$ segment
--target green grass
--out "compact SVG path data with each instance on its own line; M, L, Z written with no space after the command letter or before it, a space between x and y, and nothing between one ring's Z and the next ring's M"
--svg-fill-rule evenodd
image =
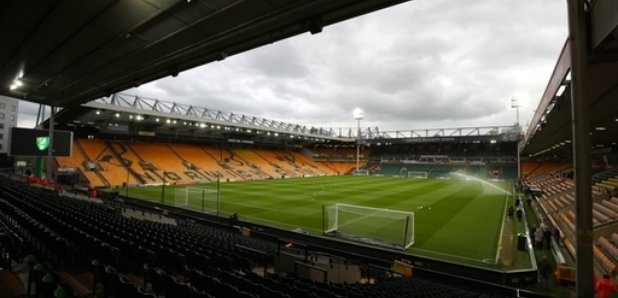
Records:
M414 212L415 242L408 252L446 260L482 266L495 267L498 243L507 196L504 190L506 183L483 183L476 181L341 176L297 179L253 181L222 183L220 197L221 217L235 211L241 219L291 230L300 229L319 236L322 231L322 208L324 204L344 203L372 207ZM162 190L161 186L130 188L130 195L160 202ZM165 204L173 205L183 200L181 195L186 186L165 186ZM190 208L202 210L201 193L189 201ZM214 193L206 193L205 209L214 208ZM357 221L367 227L372 226L374 233L388 233L380 229L367 224L369 217ZM204 188L214 190L215 184L190 186L194 188ZM398 224L396 234L403 235Z

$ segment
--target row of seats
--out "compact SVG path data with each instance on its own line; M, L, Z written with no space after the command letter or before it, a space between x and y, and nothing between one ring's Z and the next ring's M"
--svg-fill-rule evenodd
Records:
M74 154L70 157L56 157L60 167L68 167L80 169L81 173L87 178L92 186L99 187L113 187L120 186L128 181L130 185L145 183L162 183L164 179L168 182L172 181L178 184L186 184L204 181L214 181L219 177L225 180L248 180L287 177L295 177L329 175L337 174L337 171L303 156L300 152L269 149L226 149L206 147L194 145L175 144L112 142L106 142L94 139L77 139L73 145ZM163 179L164 171L173 174Z
M558 225L562 231L563 241L568 251L575 257L575 250L572 244L575 238L575 195L574 191L575 187L573 180L548 174L539 174L526 180L527 184L539 187L543 190L543 194L537 197L537 201L543 208L553 223ZM607 181L607 175L601 172L597 177L596 185L592 187L592 193L594 202L592 206L593 226L612 224L618 220L618 198L609 196L607 191L612 189L598 184L602 181ZM618 265L618 249L613 240L602 237L600 237L593 249L593 254L595 262L602 271L614 274ZM614 234L617 241L618 239L618 234Z
M609 239L603 236L598 238L595 244L596 251L594 253L597 261L608 273L615 274L618 267L618 233L612 233Z
M618 189L618 177L613 177L605 180L599 181L601 182L596 182L594 185L605 189L607 191L613 191L617 189Z
M33 238L41 240L40 250L44 251L55 248L53 241L38 230L39 225L49 227L48 233L55 236L55 231L64 231L86 259L96 256L106 263L120 267L127 271L133 271L144 263L151 263L166 269L173 274L184 272L183 266L188 263L202 265L200 269L208 271L214 268L225 270L250 270L252 262L249 254L245 254L232 243L234 236L242 237L219 231L219 234L211 237L193 234L171 226L128 219L123 218L97 206L84 202L72 202L55 198L41 198L40 193L37 199L27 199L31 194L19 197L11 196L11 202L19 206L16 210L26 210L32 214L37 214L36 226L28 226L28 221L20 221L19 226L25 230L33 229ZM237 243L251 246L247 241ZM70 256L62 259L71 260ZM274 243L270 248L275 249Z
M614 168L613 168L595 173L592 175L591 179L593 183L597 183L602 182L611 178L615 178L618 174L618 169Z

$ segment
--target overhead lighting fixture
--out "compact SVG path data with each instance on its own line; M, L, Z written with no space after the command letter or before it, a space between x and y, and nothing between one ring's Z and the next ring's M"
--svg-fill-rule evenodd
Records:
M23 86L23 82L20 80L18 79L14 81L14 84L18 87L19 87Z
M160 119L158 118L155 119L156 122L160 122Z
M17 89L18 86L15 84L11 84L10 86L10 90L14 90Z
M167 124L170 124L171 122L170 118L169 120L168 118L166 121Z
M116 118L120 117L120 113L116 113L115 116Z
M598 126L599 127L595 127L595 130L599 131L603 131L606 130L606 127Z
M100 115L100 111L98 109L95 113L96 115Z

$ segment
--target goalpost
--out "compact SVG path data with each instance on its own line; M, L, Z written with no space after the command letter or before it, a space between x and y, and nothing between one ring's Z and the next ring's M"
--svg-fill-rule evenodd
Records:
M409 171L407 172L407 176L408 178L423 179L427 179L429 175L429 173L425 171Z
M366 243L374 245L378 245L405 250L414 244L414 213L412 212L388 209L367 207L349 204L340 203L336 203L332 205L323 205L322 216L323 216L322 229L325 235Z
M208 213L219 214L219 193L217 190L192 187L183 187L174 189L174 206Z

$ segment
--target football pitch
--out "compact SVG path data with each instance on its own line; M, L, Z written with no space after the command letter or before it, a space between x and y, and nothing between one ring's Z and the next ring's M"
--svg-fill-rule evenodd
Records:
M339 176L296 179L268 180L221 183L219 207L221 217L236 211L240 219L290 230L301 230L316 235L322 235L323 206L338 203L351 204L374 208L383 208L414 213L414 243L406 252L452 261L470 264L492 266L498 263L498 247L508 199L511 195L509 185L505 182L492 182L476 180L419 179L355 176ZM199 211L204 210L211 213L216 209L216 183L188 186L165 186L165 205L181 206ZM129 188L130 196L161 202L163 186Z

